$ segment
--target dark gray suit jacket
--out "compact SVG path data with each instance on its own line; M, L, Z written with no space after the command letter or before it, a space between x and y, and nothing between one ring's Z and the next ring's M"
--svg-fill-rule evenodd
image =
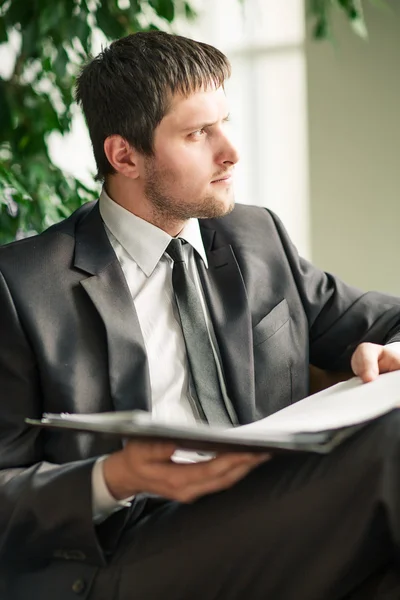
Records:
M69 218L40 235L0 248L0 564L3 579L19 573L13 588L16 598L23 597L28 589L40 600L75 597L71 585L82 574L88 582L114 549L128 520L138 517L147 502L139 497L130 509L124 509L97 528L92 523L91 494L91 471L96 456L116 450L120 443L95 436L39 430L25 426L24 417L40 417L43 412L87 412L150 407L151 393L145 348L134 306L118 261L104 231L97 204L86 204ZM200 260L198 266L220 350L228 392L241 423L247 423L267 415L307 395L309 362L321 368L349 370L351 353L361 341L386 342L399 339L400 300L390 296L360 292L300 259L277 217L265 209L238 205L231 214L221 219L201 221L201 230L209 263L208 271Z

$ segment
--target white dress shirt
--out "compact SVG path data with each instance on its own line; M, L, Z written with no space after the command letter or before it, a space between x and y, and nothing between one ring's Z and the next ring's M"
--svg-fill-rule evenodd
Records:
M172 238L164 231L131 213L112 200L103 189L99 203L100 212L109 239L119 261L133 299L144 341L148 360L151 391L151 413L154 420L194 425L198 419L196 405L190 392L190 377L185 345L172 285L172 275L173 261L165 252ZM209 313L204 299L195 259L195 251L199 254L207 268L208 263L197 219L190 219L178 236L187 242L183 247L185 260L200 297L216 363L224 402L233 423L237 425L237 417L227 394L215 335ZM94 522L99 522L127 503L116 501L109 493L103 477L102 458L96 462L92 476Z

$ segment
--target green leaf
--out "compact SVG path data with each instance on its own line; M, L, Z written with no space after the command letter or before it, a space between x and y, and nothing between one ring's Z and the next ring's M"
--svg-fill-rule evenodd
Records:
M353 0L337 0L337 3L347 12L351 11L353 7Z
M362 12L362 8L360 2L356 2L356 0L337 0L339 4L346 13L348 17L350 20L354 20L360 17L360 13Z
M53 69L55 73L58 77L62 79L67 74L66 67L69 61L68 55L66 51L63 47L59 47L57 51L57 55L55 59L52 64Z
M6 170L5 166L0 164L0 178L3 188L7 186L16 190L20 194L23 199L30 198L30 196L24 185L17 176L15 176L11 168L7 169Z
M169 22L172 22L175 16L175 4L173 0L149 0L149 3L159 16Z
M363 17L358 17L351 20L351 26L354 32L359 36L364 39L368 39L368 31Z
M351 20L351 25L354 32L358 35L364 39L368 39L368 32L366 26L364 17L364 13L362 4L362 0L353 0L353 6L350 14L348 15Z
M329 30L329 26L327 21L321 18L321 19L316 22L313 30L315 39L320 40L328 38L330 33Z
M105 0L101 0L101 2L96 11L95 16L98 26L109 39L117 39L124 36L126 31L121 24L110 11L108 4Z
M368 34L363 12L363 5L362 0L307 0L307 15L309 19L313 24L313 37L320 40L325 39L333 40L331 25L332 20L331 9L336 8L344 11L349 20L354 33L367 40ZM369 0L372 2L380 2L384 0Z
M0 140L7 140L12 124L11 110L9 104L6 94L6 85L3 79L0 76Z
M34 9L34 3L29 1L23 0L12 0L6 13L6 20L8 26L20 24L21 28L23 29L35 20Z
M41 50L39 46L39 42L40 36L38 30L38 26L37 22L33 19L22 31L22 41L21 54L28 57L32 60L38 58Z
M18 232L19 220L10 216L7 209L4 205L0 205L0 244L4 244L12 242L15 238ZM18 198L14 198L14 201L18 203ZM1 189L0 192L1 195Z
M91 41L91 29L87 21L87 19L84 13L80 13L80 15L72 18L70 26L70 38L77 37L80 41L87 55L90 53Z
M41 62L43 71L47 73L53 71L52 66L52 64L50 59L47 55L46 57L42 58Z
M156 25L154 23L150 23L146 29L146 31L160 31L160 28Z
M44 9L40 11L39 22L39 28L42 36L45 36L62 25L70 16L67 12L67 6L65 2L55 2L51 3L47 3L47 5Z
M0 18L0 44L8 41L7 29L5 21L3 18Z
M198 16L197 13L191 5L190 3L186 2L184 3L184 7L185 17L189 20L193 20Z

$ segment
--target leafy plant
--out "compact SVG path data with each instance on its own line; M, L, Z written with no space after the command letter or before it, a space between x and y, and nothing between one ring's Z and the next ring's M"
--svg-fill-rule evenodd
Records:
M356 34L365 39L368 37L368 33L364 17L363 0L307 0L307 14L309 19L312 24L313 37L318 40L328 39L332 39L333 35L332 26L332 12L336 9L343 10L350 22L352 28ZM382 7L386 6L385 0L369 0L371 4Z
M34 232L38 232L68 215L81 204L96 197L99 189L89 188L80 181L64 173L50 161L48 149L48 137L54 130L64 134L70 131L74 104L73 93L74 81L80 67L92 50L94 35L100 31L106 39L115 39L136 31L156 29L170 29L179 9L188 19L196 15L189 3L173 0L0 0L0 43L8 42L11 31L17 31L20 42L13 71L8 79L0 78L0 244Z
M182 15L189 20L196 16L190 1L180 0L0 0L0 44L17 39L18 46L14 67L9 77L0 79L0 244L41 230L63 218L84 202L97 196L99 189L86 187L81 181L63 172L49 160L48 137L54 130L63 135L70 131L74 107L73 92L74 80L81 65L93 48L93 37L101 32L106 42L140 30L163 29L172 31L175 18ZM366 36L361 0L307 0L309 18L313 26L314 36L319 39L330 37L331 10L336 6L345 11L358 34Z

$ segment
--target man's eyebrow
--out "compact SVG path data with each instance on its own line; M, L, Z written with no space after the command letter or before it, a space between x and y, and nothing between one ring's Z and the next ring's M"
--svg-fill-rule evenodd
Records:
M195 131L216 125L219 122L217 121L213 122L204 123L206 122L204 122L187 127L186 127L181 130L185 132L188 131ZM230 113L228 113L221 121L226 122L230 120Z

